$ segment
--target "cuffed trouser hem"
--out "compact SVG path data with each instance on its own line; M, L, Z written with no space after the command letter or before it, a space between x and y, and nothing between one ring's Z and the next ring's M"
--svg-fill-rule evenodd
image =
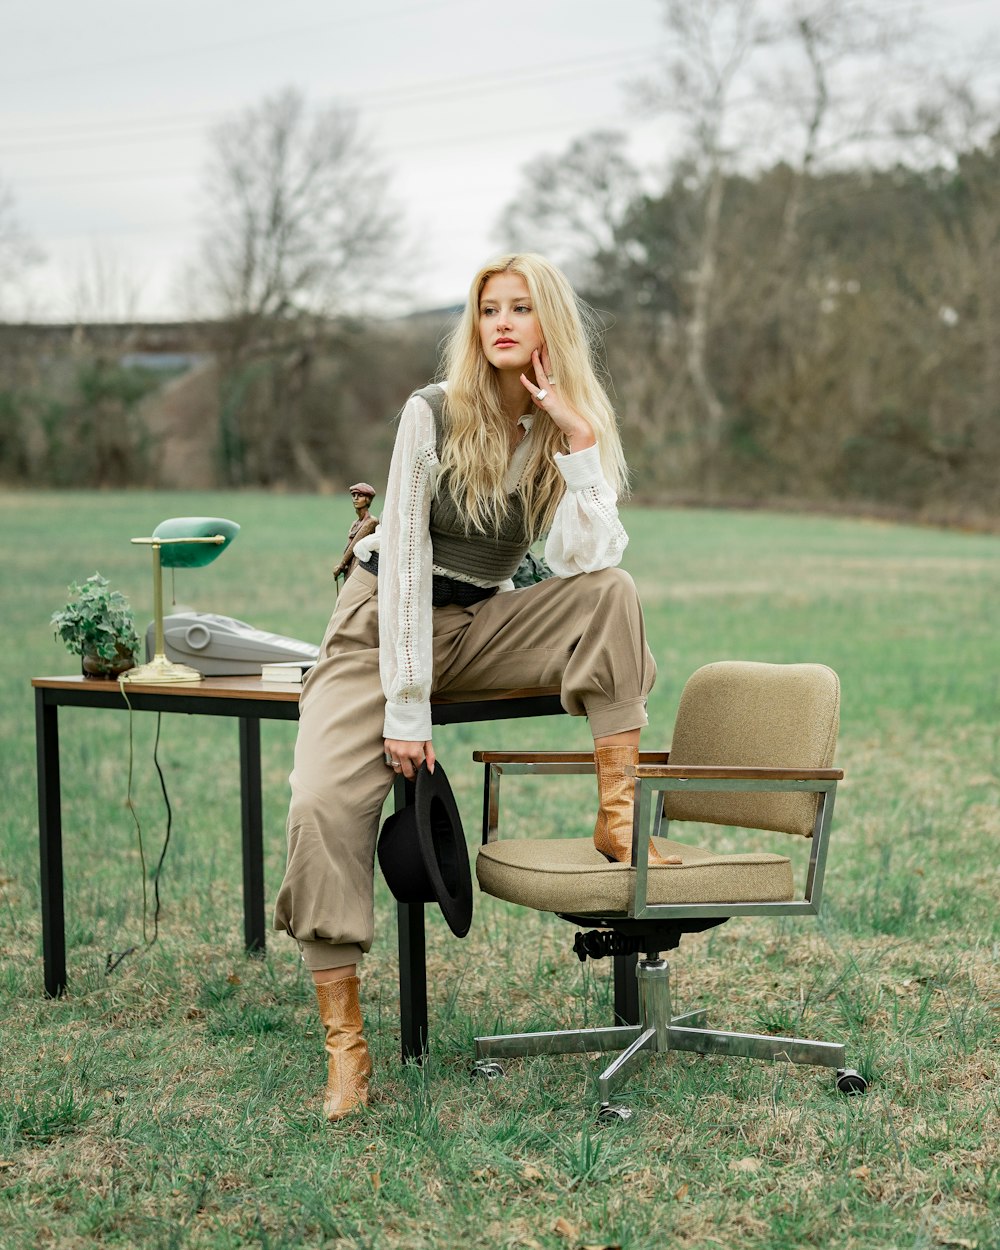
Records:
M648 723L645 697L625 701L594 709L587 708L587 715L592 735L595 739L644 728Z
M357 964L362 960L364 952L358 943L335 944L319 941L304 942L300 940L299 944L304 962L310 971L320 971Z

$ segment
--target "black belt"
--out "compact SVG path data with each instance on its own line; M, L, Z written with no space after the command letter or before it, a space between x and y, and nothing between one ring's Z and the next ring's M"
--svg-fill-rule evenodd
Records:
M441 607L453 604L466 607L489 598L497 593L498 587L482 587L442 575L434 574L432 580L432 607ZM360 567L370 574L378 576L378 552L373 552L367 561L358 561Z

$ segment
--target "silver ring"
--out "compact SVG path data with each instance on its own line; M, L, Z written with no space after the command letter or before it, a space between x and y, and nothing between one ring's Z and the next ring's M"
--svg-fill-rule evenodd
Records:
M547 376L547 382L551 385L556 385L556 378L553 376Z
M536 402L540 402L546 398L548 394L547 390L543 388L536 393L534 398Z
M393 760L390 765L395 769L401 768L401 764L399 760Z

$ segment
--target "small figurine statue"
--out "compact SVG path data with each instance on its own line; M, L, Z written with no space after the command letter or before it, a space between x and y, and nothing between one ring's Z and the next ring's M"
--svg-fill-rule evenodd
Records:
M355 563L354 548L359 540L373 533L378 523L378 518L370 513L370 505L377 492L371 485L365 482L359 482L350 487L350 492L357 516L348 534L348 542L340 562L333 570L333 576L339 587L339 579L349 577Z

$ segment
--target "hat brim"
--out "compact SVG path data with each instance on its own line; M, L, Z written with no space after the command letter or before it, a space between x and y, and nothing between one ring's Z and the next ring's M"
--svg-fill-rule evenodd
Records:
M458 937L465 937L471 928L473 897L469 857L459 810L443 767L437 762L433 774L422 764L416 779L413 804L391 814L384 823L378 844L378 858L384 876L397 900L404 902L437 902L451 931Z
M459 937L466 936L471 926L473 900L469 857L459 810L446 775L440 764L436 764L432 774L424 764L418 772L415 789L416 828L422 856L435 897L452 932Z

